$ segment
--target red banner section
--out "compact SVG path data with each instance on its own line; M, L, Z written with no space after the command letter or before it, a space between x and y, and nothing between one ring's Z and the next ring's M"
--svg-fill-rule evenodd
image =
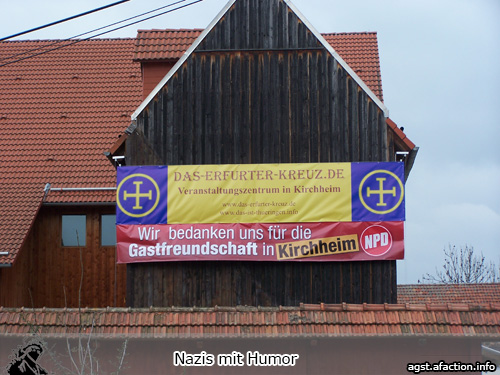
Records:
M118 263L155 262L170 261L354 261L404 259L404 221L392 222L278 223L227 224L117 225L117 247Z

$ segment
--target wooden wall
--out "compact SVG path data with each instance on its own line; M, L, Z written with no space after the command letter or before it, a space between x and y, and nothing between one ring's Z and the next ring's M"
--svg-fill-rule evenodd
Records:
M205 164L376 161L388 161L387 127L384 114L282 0L239 0L212 30L137 119L137 133L126 140L127 165L164 164ZM364 302L375 303L396 302L396 280L395 261L295 264L288 263L198 262L128 265L127 304L131 306L203 306L244 304L251 305L296 305L301 302L313 303Z
M345 70L325 51L269 52L195 53L174 76L138 120L139 129L155 155L140 155L141 149L128 142L127 159L129 164L137 162L136 158L153 157L167 164L315 162L360 161L388 160L387 127L383 113L347 74Z
M48 206L41 209L30 233L13 266L9 268L0 268L0 306L11 307L92 307L125 306L126 266L116 264L116 246L100 247L100 214L114 214L114 206L82 206L76 207ZM87 214L87 224L86 246L81 248L73 247L61 247L61 214ZM83 268L83 282L81 280Z
M160 306L235 306L239 305L260 306L296 306L302 303L338 303L342 301L352 303L396 303L396 293L393 288L396 284L396 261L324 263L262 262L201 262L182 262L139 264L131 264L127 266L127 305L135 307Z

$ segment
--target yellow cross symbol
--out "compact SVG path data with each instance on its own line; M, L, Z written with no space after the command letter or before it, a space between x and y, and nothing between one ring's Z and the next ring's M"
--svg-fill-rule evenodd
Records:
M390 190L384 190L383 188L384 182L387 178L376 178L376 179L379 183L379 190L371 190L369 186L367 189L367 197L369 197L373 194L378 194L379 196L379 201L376 206L387 206L383 199L385 194L390 194L395 197L396 195L396 188L394 187Z
M148 193L141 193L140 190L140 186L142 185L143 181L134 181L133 184L136 185L136 192L134 193L129 193L126 191L124 191L124 200L127 200L127 198L135 198L135 206L133 206L133 209L137 210L141 210L143 208L140 204L140 198L147 198L152 201L152 189L151 191L150 189Z

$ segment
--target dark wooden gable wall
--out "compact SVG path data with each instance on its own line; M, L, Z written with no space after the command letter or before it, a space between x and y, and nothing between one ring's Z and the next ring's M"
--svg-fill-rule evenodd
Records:
M289 7L281 0L238 0L217 23L137 118L137 131L126 140L127 165L164 164L205 164L376 161L388 161L387 127L383 112ZM320 263L286 263L200 262L137 264L128 266L127 303L132 306L142 306L285 305L323 302L380 303L396 301L396 280L395 261Z

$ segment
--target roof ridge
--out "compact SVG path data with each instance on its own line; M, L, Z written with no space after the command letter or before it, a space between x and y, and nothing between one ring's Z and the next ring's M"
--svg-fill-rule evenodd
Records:
M276 307L271 308L249 307L248 311L238 311L237 307L227 307L223 310L212 308L199 311L196 307L179 309L174 307L133 309L129 308L115 308L83 309L80 314L79 309L43 308L32 309L14 308L0 308L0 334L27 334L33 332L34 326L45 334L58 336L71 335L81 333L81 327L91 327L95 334L141 337L184 337L188 338L213 337L299 337L456 337L469 339L473 337L493 341L500 337L500 303L474 307L450 304L439 304L435 310L431 305L389 304L344 304L331 305L325 304L306 304L287 310Z
M431 288L443 286L464 287L472 287L476 286L493 285L500 286L500 282L492 282L488 283L449 283L427 284L423 284L419 283L413 284L398 284L397 287L416 287L414 286L423 287L431 287Z
M137 30L137 35L144 33L160 32L177 33L186 32L190 32L194 33L196 32L200 33L205 30L201 28L167 28L164 29L160 28L155 28L153 29L141 29ZM347 32L319 32L323 36L338 36L359 35L366 35L377 36L377 31L351 31Z
M69 38L61 39L32 39L12 40L8 40L0 41L0 43L23 43L44 42L42 43L51 42L61 42L65 41L70 42L79 42L90 41L88 42L97 41L118 41L122 40L126 41L131 40L135 40L137 37L116 37L114 38L73 38L67 39Z
M399 303L391 304L387 303L381 304L370 304L366 303L358 304L347 303L337 304L306 304L300 303L300 309L304 311L357 311L361 312L374 311L455 311L500 311L500 302L496 303L472 303L456 302L454 303Z
M489 311L500 311L500 302L496 303L424 303L370 304L366 303L358 304L351 303L329 304L322 303L316 304L307 304L301 303L300 306L274 306L270 307L258 306L224 306L202 307L182 307L178 306L164 307L135 308L127 307L85 308L80 309L76 308L51 308L1 307L0 313L33 312L55 313L59 312L74 313L165 313L169 312L186 313L194 313L233 312L238 313L245 312L260 313L308 311L328 311L361 312L384 311L467 311L471 312L478 311L488 312Z
M161 32L163 31L174 32L181 31L179 32L194 31L201 31L205 30L202 28L158 28L155 28L151 29L139 29L138 28L137 33L144 32Z
M358 35L362 34L377 35L377 32L375 31L358 31L360 32L354 31L350 31L352 32L321 32L322 35Z

